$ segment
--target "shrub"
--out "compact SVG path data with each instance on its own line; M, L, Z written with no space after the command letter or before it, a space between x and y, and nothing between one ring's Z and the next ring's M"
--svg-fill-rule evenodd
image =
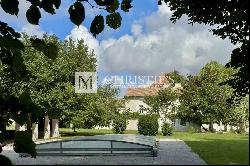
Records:
M158 121L158 116L156 115L152 115L148 114L150 115L141 115L138 120L138 130L139 134L146 135L154 136L158 134L158 130L159 126Z
M1 165L9 166L12 165L11 161L8 157L1 155L0 156L0 161Z
M164 123L162 127L162 132L163 136L169 135L167 136L169 136L173 134L173 131L174 129L172 125L168 123Z
M119 134L123 134L126 129L127 125L127 120L125 116L119 115L117 117L116 115L114 119L113 120L112 129L114 133Z
M187 129L188 133L196 133L198 131L193 127L188 127L188 131Z
M33 142L31 133L29 133L26 131L17 131L15 134L14 147L14 151L17 153L27 153L31 155L32 157L36 157L36 151L35 146L37 145Z

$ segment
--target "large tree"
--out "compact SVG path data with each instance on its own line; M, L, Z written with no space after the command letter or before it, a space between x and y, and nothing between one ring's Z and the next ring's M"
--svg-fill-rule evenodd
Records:
M175 91L170 87L171 88L165 88L158 91L157 94L156 94L152 96L148 96L144 97L144 102L150 106L149 112L151 113L155 113L159 115L164 115L164 119L168 118L173 119L176 113L176 110L178 106L178 103L179 93Z
M215 61L212 61L203 67L200 72L197 76L189 76L187 81L183 88L182 94L180 98L180 103L181 103L179 115L180 117L189 121L194 121L200 124L210 124L210 128L212 131L212 124L221 122L225 125L229 124L230 116L232 109L231 105L228 105L227 101L233 94L233 89L228 85L221 85L220 83L232 78L230 77L238 71L232 68L227 68L223 65Z
M52 43L58 47L61 51L59 51L58 56L51 59L44 55L44 53L32 47L26 47L20 54L20 58L22 58L26 73L23 77L19 77L13 74L13 70L8 69L13 66L1 63L1 86L0 90L4 93L1 93L1 97L4 102L1 102L1 112L8 120L9 116L22 125L27 122L30 117L32 121L36 121L40 116L48 115L52 118L59 118L67 100L74 99L72 93L66 93L65 89L74 87L74 72L79 71L96 71L96 60L95 56L81 40L77 44L71 40L60 42L55 36L48 36L44 35L43 42ZM26 45L30 45L33 39L24 34L23 41ZM30 123L27 129L31 128Z
M226 83L230 84L235 90L235 96L244 96L249 93L249 54L248 46L249 46L249 0L215 0L211 1L189 0L164 0L166 4L170 7L170 9L173 13L171 19L174 23L184 15L188 15L188 20L190 24L197 23L203 24L207 24L211 26L211 30L213 34L218 36L223 39L227 38L231 40L231 42L237 46L233 51L231 55L231 61L226 66L236 68L241 68L229 81L228 79ZM162 4L162 0L158 0L158 4Z

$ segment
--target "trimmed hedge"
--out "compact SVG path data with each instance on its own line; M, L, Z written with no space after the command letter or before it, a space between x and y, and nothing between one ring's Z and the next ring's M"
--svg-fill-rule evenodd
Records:
M139 134L145 135L154 136L158 134L158 130L159 126L158 121L158 116L153 114L151 114L146 115L140 115L139 119L138 120L138 130Z
M166 135L170 136L174 133L173 132L174 129L172 125L168 123L164 123L162 127L162 132L163 136L167 136Z
M31 133L29 133L26 131L17 131L15 134L14 147L14 151L17 153L27 153L31 155L32 157L36 157L37 153L36 152L35 146L36 148L36 144L33 142Z

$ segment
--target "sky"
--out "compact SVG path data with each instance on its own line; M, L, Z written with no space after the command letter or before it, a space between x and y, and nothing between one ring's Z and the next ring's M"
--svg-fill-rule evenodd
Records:
M95 15L104 13L98 9L92 8L87 4L84 4L85 8L86 17L83 23L78 27L70 22L68 11L69 6L75 1L67 1L63 0L61 5L54 15L49 14L42 11L42 18L40 19L39 26L35 26L28 23L25 16L25 12L29 8L30 3L24 0L20 0L19 7L19 13L17 17L7 14L0 8L0 20L7 23L18 31L41 37L43 33L55 34L60 40L64 40L70 37L74 40L84 39L85 43L95 52L98 60L98 74L100 78L112 75L157 75L175 70L177 70L184 75L191 74L197 74L202 67L213 59L225 65L230 59L230 55L234 47L227 38L224 40L214 35L209 31L212 27L205 25L198 24L190 25L187 21L187 17L183 17L174 24L169 20L172 13L166 3L158 7L157 0L142 0L133 0L132 3L133 8L127 13L120 11L122 18L122 24L120 28L116 30L111 29L106 26L104 31L95 38L90 34L89 29L90 25Z

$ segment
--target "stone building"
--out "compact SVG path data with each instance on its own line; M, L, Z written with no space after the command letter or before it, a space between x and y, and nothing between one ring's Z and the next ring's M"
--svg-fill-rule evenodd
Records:
M132 112L137 112L141 114L146 114L148 113L144 111L148 108L151 108L144 101L144 97L146 96L150 96L154 95L161 89L167 88L171 88L172 90L177 91L181 89L182 88L181 84L175 84L171 83L169 79L166 78L164 74L161 74L158 80L152 84L147 87L132 88L128 88L124 96L125 101L124 110L128 110ZM158 119L159 125L159 130L161 130L161 127L165 121L166 122L172 123L176 131L185 131L191 126L197 129L198 130L200 130L200 126L197 125L192 123L186 122L183 121L179 119L174 119L176 120L172 121L169 119L165 119L163 115L161 114L160 113L160 118ZM137 126L138 120L129 120L129 122L127 128L129 130L137 130ZM178 105L179 101L174 102Z

